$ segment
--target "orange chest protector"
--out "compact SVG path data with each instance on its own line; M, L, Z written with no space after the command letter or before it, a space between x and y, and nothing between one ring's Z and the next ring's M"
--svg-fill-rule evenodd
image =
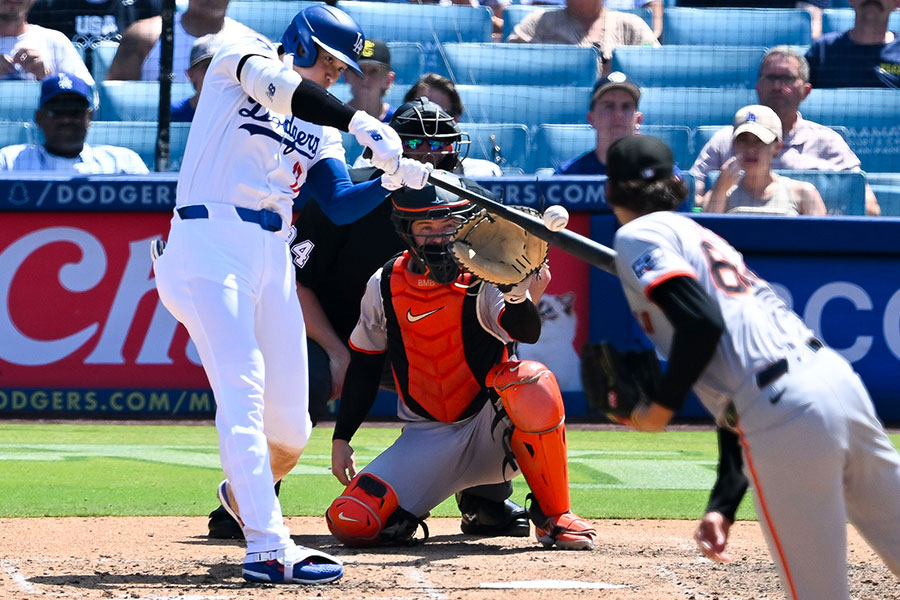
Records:
M476 288L470 288L474 278L468 273L461 274L453 284L441 285L408 270L409 255L405 253L393 263L390 280L390 303L392 310L385 312L389 315L388 342L395 379L404 401L414 412L441 422L454 422L473 413L473 403L486 397L486 390L468 362L465 345L465 327L474 325L481 329L474 312L477 299ZM484 403L478 402L476 409Z

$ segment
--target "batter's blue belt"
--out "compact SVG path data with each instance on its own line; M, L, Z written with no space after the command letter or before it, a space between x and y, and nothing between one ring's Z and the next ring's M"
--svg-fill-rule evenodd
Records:
M241 220L259 225L262 229L273 232L277 232L281 230L283 223L281 216L277 213L268 209L256 210L235 206L233 206L234 211ZM193 219L206 219L210 218L209 211L206 205L189 205L176 208L176 211L182 220Z
M788 372L789 364L787 358L782 358L759 371L755 376L757 387L763 389L771 384ZM823 346L822 342L815 338L810 338L806 344L814 353L820 350Z

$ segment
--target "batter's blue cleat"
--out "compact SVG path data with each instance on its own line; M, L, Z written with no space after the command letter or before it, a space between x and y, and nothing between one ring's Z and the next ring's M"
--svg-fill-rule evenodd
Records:
M257 583L293 584L320 584L332 582L342 577L344 570L339 559L328 554L300 546L292 546L287 548L273 551L257 553L248 553L243 564L243 576L245 580Z

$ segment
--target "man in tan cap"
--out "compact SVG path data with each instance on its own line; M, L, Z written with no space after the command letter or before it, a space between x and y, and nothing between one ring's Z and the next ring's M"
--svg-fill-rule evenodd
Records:
M704 206L705 212L719 212L794 215L826 215L826 209L820 194L812 184L777 175L772 170L772 162L782 149L782 125L778 116L771 108L761 105L750 105L739 109L734 118L732 137L734 156L726 160Z

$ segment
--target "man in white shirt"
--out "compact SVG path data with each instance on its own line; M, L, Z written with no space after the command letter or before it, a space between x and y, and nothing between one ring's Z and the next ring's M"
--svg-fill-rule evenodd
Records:
M7 0L0 0L0 80L9 79L41 80L54 73L65 71L76 75L93 85L93 78L70 40L61 32L27 23L27 15L35 0L26 0L22 2L11 2Z
M87 82L73 74L63 72L46 77L42 83L39 107L35 113L35 121L43 133L45 140L43 145L29 144L13 145L0 149L0 171L58 171L82 174L147 174L148 169L136 152L127 148L105 145L92 147L84 142L92 119L92 90Z

